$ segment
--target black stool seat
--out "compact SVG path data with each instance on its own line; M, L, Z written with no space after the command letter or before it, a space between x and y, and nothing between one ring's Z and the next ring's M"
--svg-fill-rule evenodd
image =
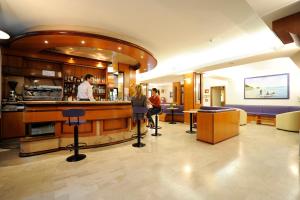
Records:
M68 121L65 122L68 124L70 125L68 126L74 126L74 144L69 145L68 144L66 148L72 150L74 150L74 155L70 156L66 159L69 162L74 162L82 160L86 158L86 155L82 154L79 154L79 148L80 148L78 140L78 126L81 124L85 123L85 120L79 120L79 116L80 117L85 115L85 111L82 109L71 109L67 110L63 110L62 113L64 117L68 117ZM71 119L72 118L77 118L77 120ZM84 146L86 146L86 144L82 143Z
M150 129L161 129L162 127L155 124L155 126L154 127L150 127ZM155 114L155 119L159 116L157 115L161 115L162 113L162 111L158 112L160 113ZM158 121L155 120L156 122L155 123L159 121L157 120ZM148 127L149 127L149 126L148 125Z

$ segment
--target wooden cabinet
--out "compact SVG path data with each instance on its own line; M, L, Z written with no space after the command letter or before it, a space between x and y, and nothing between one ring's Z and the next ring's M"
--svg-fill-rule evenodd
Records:
M239 111L234 111L212 112L198 112L197 115L197 140L205 142L212 144L216 144L217 143L238 135L239 133Z
M24 137L25 135L25 124L23 121L23 112L2 112L1 127L1 139L11 138L20 137Z

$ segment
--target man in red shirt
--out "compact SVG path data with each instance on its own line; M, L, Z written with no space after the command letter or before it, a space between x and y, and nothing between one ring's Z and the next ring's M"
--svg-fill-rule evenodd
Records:
M158 94L158 90L156 88L152 88L151 94L151 98L150 96L149 100L152 106L153 107L149 109L147 113L147 117L149 121L149 126L152 127L154 126L154 122L151 116L159 113L160 111L161 113L161 103L160 96Z

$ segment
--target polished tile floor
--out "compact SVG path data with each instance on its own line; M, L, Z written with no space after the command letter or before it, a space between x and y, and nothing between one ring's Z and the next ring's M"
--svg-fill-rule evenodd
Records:
M68 163L64 159L72 153L62 151L33 157L21 158L17 157L17 150L0 150L0 199L7 200L29 199L36 200L46 199L65 200L69 199L104 200L122 199L127 200L169 200L176 199L180 200L219 199L245 199L249 200L268 199L300 199L299 164L299 135L295 133L276 130L273 126L268 126L251 124L241 127L239 136L215 145L211 145L196 141L195 136L187 134L188 125L180 124L172 125L161 122L163 137L152 137L149 133L142 142L146 143L146 147L138 149L131 146L133 142L129 142L109 147L85 150L82 151L87 155L87 159L76 163Z

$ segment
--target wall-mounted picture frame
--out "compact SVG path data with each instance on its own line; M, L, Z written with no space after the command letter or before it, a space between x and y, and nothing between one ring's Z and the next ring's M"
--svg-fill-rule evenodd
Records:
M289 99L289 75L290 74L287 73L283 74L278 74L262 76L253 77L245 78L244 81L244 99Z

